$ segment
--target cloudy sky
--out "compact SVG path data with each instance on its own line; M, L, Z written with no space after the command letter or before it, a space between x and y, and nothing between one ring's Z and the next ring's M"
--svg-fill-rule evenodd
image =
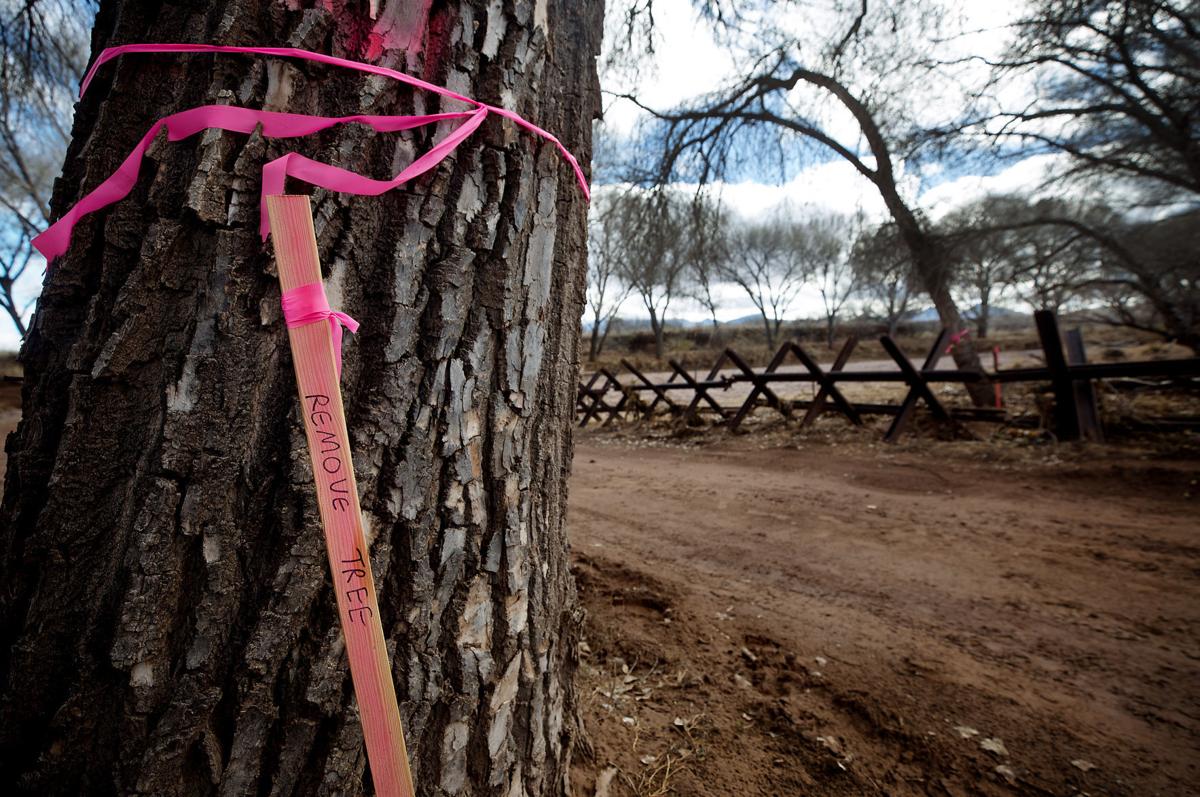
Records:
M655 18L661 34L653 61L637 71L635 80L607 71L601 78L606 91L604 133L618 138L632 134L645 113L631 102L612 94L635 94L648 107L665 110L687 99L720 87L738 68L734 57L717 43L705 23L696 16L691 0L655 0ZM844 160L833 158L805 167L785 181L752 181L718 184L723 205L746 217L760 216L785 203L792 208L815 206L880 221L887 215L876 189ZM919 207L935 219L955 208L985 194L1030 190L1042 183L1052 160L1046 157L1034 157L985 173L926 174L926 184L908 186ZM948 11L956 13L954 28L962 32L940 51L944 57L997 54L1007 40L1006 25L1018 15L1024 4L1018 0L945 0ZM726 286L719 294L723 305L717 317L725 321L758 312L737 287ZM955 96L932 93L921 110L927 118L948 118L954 113ZM821 303L815 288L809 287L798 299L788 317L811 317L820 313ZM672 304L672 316L691 320L704 320L708 313L696 304L683 300ZM647 316L638 299L632 296L622 308L622 316L631 319ZM836 120L832 126L842 140L857 140L851 120L846 120L839 131ZM811 16L792 20L790 24L811 27L817 23ZM1027 86L1011 86L1008 90L1018 94L1032 90Z
M632 93L650 107L664 109L721 86L738 69L734 56L716 43L710 31L695 14L691 0L655 0L655 14L659 34L654 61L642 65L633 81L608 72L602 79L606 91ZM871 185L842 160L829 160L812 164L783 181L743 182L720 185L723 204L748 218L763 214L784 203L794 208L817 206L850 214L861 213L873 220L886 216L881 201ZM1031 158L990 174L959 173L929 181L928 185L912 187L921 208L935 218L952 208L984 194L1008 192L1037 185L1044 177L1049 162L1043 158ZM945 0L947 7L962 16L956 26L973 33L955 37L957 52L981 55L999 50L1006 38L1002 27L1020 11L1022 0ZM633 133L643 112L631 103L608 95L605 99L605 129L617 138ZM819 8L831 0L816 0L804 12L776 19L772 22L801 36L822 24ZM717 293L723 305L718 317L727 320L755 313L755 309L737 289L728 286ZM45 264L33 263L19 286L19 293L29 299L39 291ZM821 305L813 289L805 291L796 302L790 317L805 317L817 314ZM680 300L672 305L673 316L701 321L707 314L699 307ZM13 350L20 344L10 323L0 323L0 349ZM952 110L938 108L938 102L953 103L952 99L931 96L922 111L934 117ZM645 316L640 304L631 298L621 313L630 318ZM609 0L610 13L621 6L621 0Z

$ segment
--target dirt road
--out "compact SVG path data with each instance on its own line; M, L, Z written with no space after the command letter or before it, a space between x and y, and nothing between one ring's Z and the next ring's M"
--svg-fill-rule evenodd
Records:
M871 443L840 445L823 442L780 448L749 436L691 449L642 447L603 435L580 436L571 485L570 529L587 619L582 691L595 754L576 768L577 793L633 794L725 795L880 794L1186 795L1200 793L1200 533L1195 504L1200 463L1144 459L1106 449L1038 450L979 465L981 449L956 442L895 450Z

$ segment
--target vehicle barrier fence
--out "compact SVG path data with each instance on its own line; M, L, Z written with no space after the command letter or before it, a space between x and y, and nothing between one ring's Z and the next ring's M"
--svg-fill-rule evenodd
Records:
M797 409L805 410L799 427L809 427L821 413L837 413L861 427L864 415L892 415L884 440L891 443L899 439L914 417L919 404L924 404L935 421L952 425L963 421L1012 422L1010 414L1002 407L947 407L930 386L943 383L967 384L1048 383L1053 395L1053 430L1058 440L1104 440L1094 384L1096 380L1167 378L1200 386L1200 358L1114 363L1088 363L1081 333L1076 329L1066 332L1065 346L1054 313L1039 310L1034 319L1044 358L1044 366L971 371L937 367L957 341L949 330L942 330L919 367L913 364L889 335L881 336L880 343L897 368L893 370L845 370L858 341L853 335L845 341L827 372L796 341L785 342L761 371L756 371L732 349L725 348L703 379L697 379L676 360L668 360L670 377L657 383L627 360L620 363L633 379L625 384L608 368L600 368L578 386L577 407L581 428L594 421L607 425L624 415L644 420L663 413L694 423L702 412L714 414L720 422L733 432L759 407L773 408L787 418ZM852 383L903 383L909 389L900 404L852 403L837 386ZM810 382L816 390L812 400L784 401L771 387L772 383ZM750 383L749 394L737 407L722 405L712 392L726 390L738 383ZM804 371L779 371L790 357L800 364ZM1165 422L1200 426L1200 418L1182 418Z

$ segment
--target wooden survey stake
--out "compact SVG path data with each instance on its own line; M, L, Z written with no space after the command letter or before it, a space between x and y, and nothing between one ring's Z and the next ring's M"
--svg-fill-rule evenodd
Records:
M414 797L412 781L363 528L339 384L339 368L327 319L288 330L319 507L347 653L375 791L382 797ZM303 285L322 282L309 197L301 195L268 195L267 207L281 286L285 292Z

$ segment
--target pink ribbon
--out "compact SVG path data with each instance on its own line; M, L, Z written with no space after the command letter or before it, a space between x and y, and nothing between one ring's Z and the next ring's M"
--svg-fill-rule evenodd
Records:
M969 336L971 330L967 329L964 329L959 332L951 335L949 340L949 344L945 350L945 353L948 354L953 351L957 344Z
M291 152L264 165L261 193L260 232L265 240L270 230L264 203L266 195L283 192L286 178L290 176L327 189L357 195L377 195L406 183L440 163L482 124L488 113L494 113L553 143L572 168L586 198L591 199L585 175L576 160L555 136L506 109L478 102L462 95L395 70L294 48L225 46L198 44L131 44L105 49L89 70L80 88L81 97L102 65L124 53L240 53L304 59L392 78L411 86L472 105L474 110L418 116L362 115L331 117L285 113L229 106L207 105L172 114L155 123L116 171L71 208L63 216L33 240L33 244L50 262L68 249L72 229L81 217L125 198L135 185L145 153L163 126L168 130L168 140L178 141L210 127L249 134L261 124L264 137L281 138L305 136L339 124L362 123L379 132L396 132L445 121L461 120L460 124L444 139L390 180L377 180Z
M136 184L145 153L162 128L167 128L168 140L177 141L213 127L235 132L252 133L261 124L264 137L283 138L303 136L343 123L356 122L369 126L379 132L395 132L449 120L466 119L457 129L390 181L378 181L291 153L267 163L263 169L262 196L283 192L285 178L291 175L328 189L351 193L375 195L408 181L436 165L482 122L487 110L420 116L366 116L325 117L257 110L233 106L207 105L172 114L156 122L112 175L106 179L33 240L33 245L50 261L68 250L72 229L80 218L125 198ZM260 218L260 231L265 240L269 229L264 203Z
M343 327L353 333L358 331L359 325L357 321L347 314L331 310L322 282L302 285L282 293L281 300L284 317L288 328L294 328L327 320L331 327L333 346L337 365L338 379L341 377L342 359Z

